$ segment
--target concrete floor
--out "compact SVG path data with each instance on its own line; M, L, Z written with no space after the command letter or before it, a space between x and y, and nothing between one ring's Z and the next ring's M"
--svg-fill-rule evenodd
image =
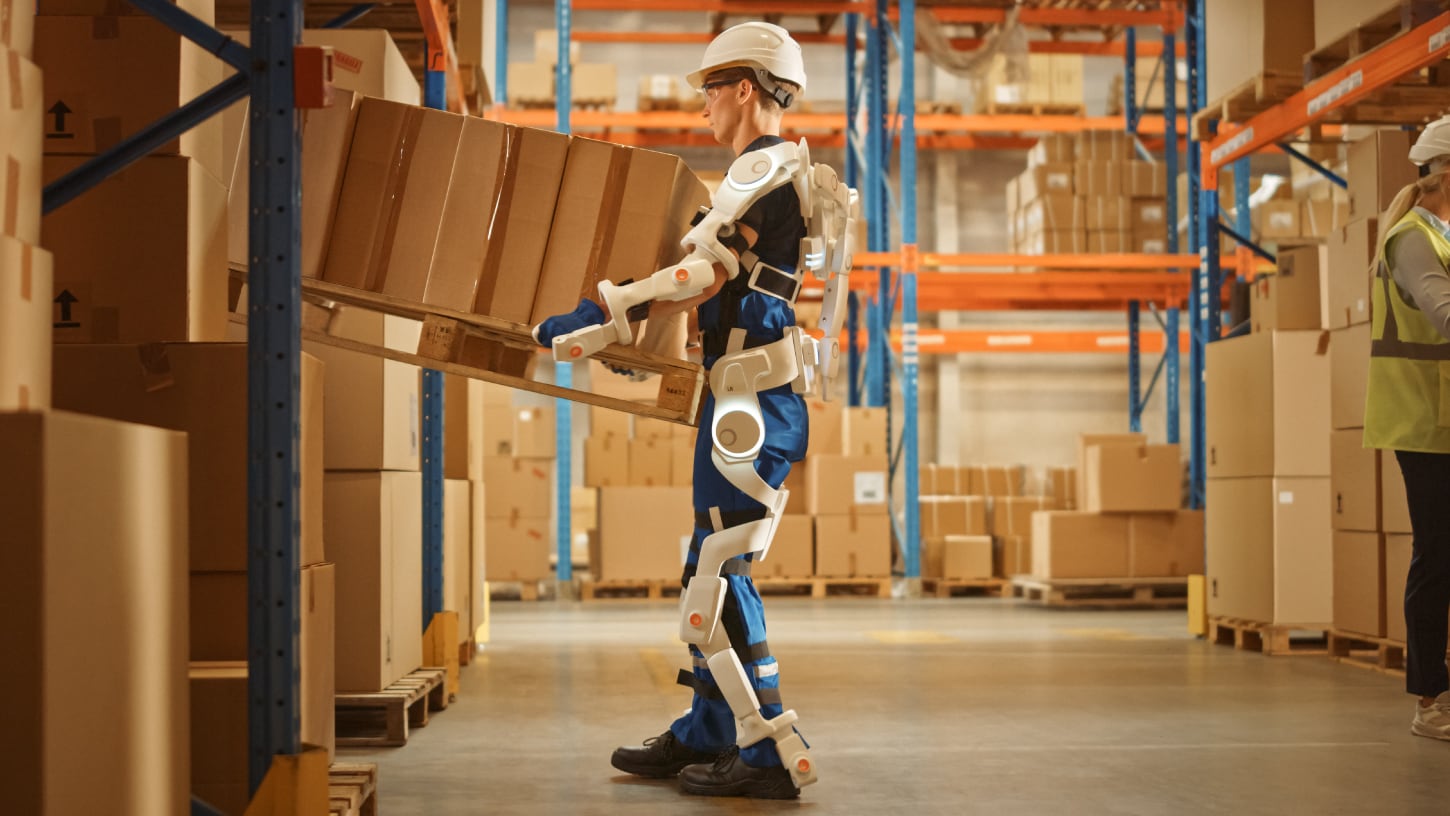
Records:
M1312 657L1266 657L1208 645L1184 634L1182 612L1069 612L985 599L903 601L767 599L771 646L781 662L785 705L797 709L822 777L794 803L699 799L680 795L674 783L638 780L615 772L608 760L613 747L658 734L688 703L688 693L672 681L686 654L674 638L674 604L496 603L492 642L463 674L460 698L401 749L342 752L342 758L379 761L381 814L692 814L801 812L823 814L1443 814L1450 813L1450 744L1410 736L1411 698L1402 692L1402 680Z

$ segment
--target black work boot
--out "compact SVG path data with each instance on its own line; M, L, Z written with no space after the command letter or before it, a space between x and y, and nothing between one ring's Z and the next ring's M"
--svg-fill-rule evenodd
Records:
M709 763L716 759L718 753L697 751L681 743L668 729L663 735L645 740L642 747L621 747L615 750L611 758L611 763L616 769L642 777L663 779L677 776L685 767L698 763Z
M746 765L740 757L738 746L732 746L712 764L695 764L684 769L680 775L681 791L690 794L712 796L734 796L767 799L793 799L798 797L800 792L793 782L789 772L784 767L756 768Z

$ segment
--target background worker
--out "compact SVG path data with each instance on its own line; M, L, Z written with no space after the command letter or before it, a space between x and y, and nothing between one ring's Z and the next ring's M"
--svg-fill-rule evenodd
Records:
M1446 667L1447 617L1450 613L1450 172L1450 116L1428 125L1408 155L1421 170L1421 177L1398 194L1381 218L1381 240L1372 272L1372 342L1365 421L1365 446L1394 451L1404 477L1413 532L1413 554L1406 584L1404 611L1407 629L1407 691L1419 698L1411 733L1450 741L1450 677Z

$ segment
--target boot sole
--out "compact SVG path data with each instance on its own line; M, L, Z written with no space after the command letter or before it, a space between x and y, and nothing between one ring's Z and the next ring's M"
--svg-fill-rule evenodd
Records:
M1412 735L1443 741L1450 741L1450 735L1438 730L1423 728L1417 723L1412 723L1411 730Z
M777 800L797 799L801 792L792 785L788 786L775 785L769 788L758 788L753 783L745 782L727 786L704 786L696 785L681 779L681 792L694 795L721 797L736 797Z
M677 777L684 768L690 763L682 764L672 769L668 767L663 768L652 766L636 765L616 757L611 757L611 765L616 769L629 774L650 779L669 779Z

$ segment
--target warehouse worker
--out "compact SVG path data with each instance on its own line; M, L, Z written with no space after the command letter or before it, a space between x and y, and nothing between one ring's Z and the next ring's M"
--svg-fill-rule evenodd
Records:
M1407 691L1419 698L1411 729L1415 735L1450 741L1450 679L1446 668L1447 616L1450 612L1450 444L1450 236L1450 116L1429 124L1409 153L1410 160L1420 167L1421 177L1400 192L1383 215L1372 288L1372 342L1365 421L1365 446L1394 451L1404 477L1413 533L1413 554L1406 585L1404 611L1407 628Z
M696 309L711 391L702 404L693 475L694 534L683 576L681 639L689 643L694 672L681 671L680 683L695 690L691 708L659 736L613 753L613 767L647 778L679 778L683 792L706 795L793 798L816 777L808 746L794 728L795 714L781 706L778 665L767 643L762 603L749 574L755 555L765 556L788 494L780 488L792 464L803 460L807 444L807 414L802 394L813 390L818 373L825 389L835 374L849 260L851 212L857 198L827 166L810 164L804 143L795 146L779 137L782 115L807 84L799 45L781 27L753 21L727 29L708 45L701 67L687 78L705 97L704 117L717 140L738 154L709 209L686 237L687 259L640 282L599 285L604 308L586 299L575 312L546 320L535 329L535 339L554 348L556 360L578 359L612 342L632 343L631 321L645 308L651 321ZM797 329L793 306L806 270L827 283L820 341Z

